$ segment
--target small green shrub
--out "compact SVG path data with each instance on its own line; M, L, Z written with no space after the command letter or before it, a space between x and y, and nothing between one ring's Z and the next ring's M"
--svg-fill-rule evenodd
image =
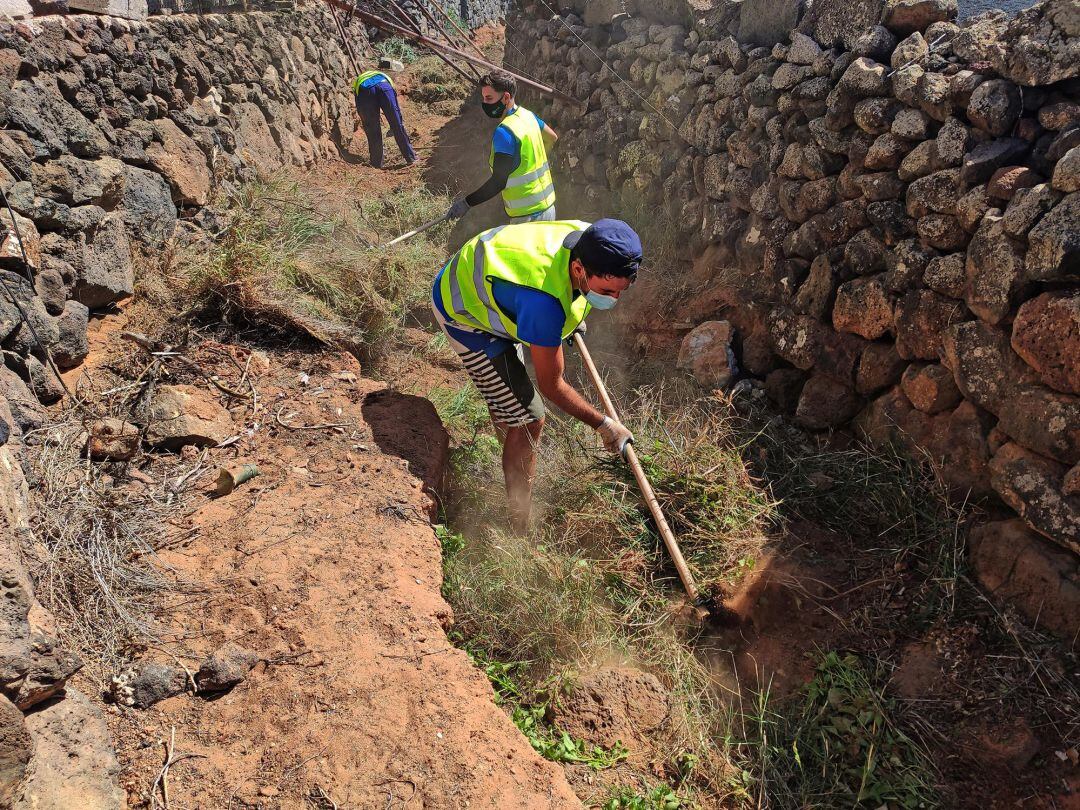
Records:
M641 792L636 792L628 788L619 788L602 804L602 810L684 810L689 807L667 784L661 784Z
M374 49L379 56L398 60L406 64L414 63L419 57L417 50L411 43L398 36L391 36L374 44Z
M940 806L936 789L936 773L927 753L897 727L893 718L895 706L858 658L831 652L820 657L814 677L791 707L761 708L754 730L762 795L770 796L770 807L802 807L931 808Z

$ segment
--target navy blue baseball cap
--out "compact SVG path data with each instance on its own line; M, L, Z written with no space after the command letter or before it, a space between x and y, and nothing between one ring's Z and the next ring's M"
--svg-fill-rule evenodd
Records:
M633 278L638 272L642 259L642 248L639 236L626 222L616 219L600 219L583 231L572 235L577 240L567 240L567 246L573 248L575 257L579 259L592 275L609 275Z

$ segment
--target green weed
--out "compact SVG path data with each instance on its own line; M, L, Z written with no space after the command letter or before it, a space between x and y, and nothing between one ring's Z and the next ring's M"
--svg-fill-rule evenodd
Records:
M769 807L858 807L927 808L940 806L936 789L936 773L926 752L898 728L893 718L895 705L874 682L879 682L856 656L829 652L820 658L812 681L802 690L801 704L780 715L762 700L756 718L760 796L767 797Z
M689 807L669 785L661 784L642 792L636 792L629 788L620 788L614 791L602 806L602 810L683 810Z
M381 40L373 45L375 52L384 58L396 59L406 64L414 63L419 57L416 48L409 42L398 36L392 36Z
M496 702L510 710L511 720L528 740L535 751L546 759L556 762L585 764L596 771L612 767L625 759L628 751L620 742L608 749L598 746L589 746L583 740L574 738L564 730L559 729L545 720L548 706L546 701L530 703L526 698L526 693L518 684L516 676L524 667L523 662L504 662L488 658L481 649L466 642L465 646L473 663L484 671L496 692Z
M512 720L516 726L528 740L535 751L546 759L560 763L584 763L594 770L609 769L627 757L627 749L617 742L610 750L597 746L589 746L582 740L573 738L565 731L553 730L543 722L546 706L540 705L528 707L518 706L513 709Z

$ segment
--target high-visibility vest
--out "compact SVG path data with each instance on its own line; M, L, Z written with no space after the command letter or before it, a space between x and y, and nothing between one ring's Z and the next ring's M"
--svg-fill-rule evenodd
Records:
M502 194L504 209L509 217L518 217L543 211L555 203L555 193L541 130L536 116L524 108L519 106L501 121L501 125L509 129L520 143L520 163L510 175ZM494 170L494 143L489 158L489 166Z
M377 76L388 82L393 88L393 83L388 75L378 70L369 70L362 73L354 79L351 85L354 94L360 92L362 83L368 79Z
M567 338L584 319L591 308L584 296L576 295L569 276L570 250L564 243L569 234L582 231L590 225L587 221L565 220L499 226L481 233L464 244L442 274L439 291L444 309L454 322L501 337L519 342L516 323L495 302L492 281L501 280L549 293L560 302L565 316L562 337Z

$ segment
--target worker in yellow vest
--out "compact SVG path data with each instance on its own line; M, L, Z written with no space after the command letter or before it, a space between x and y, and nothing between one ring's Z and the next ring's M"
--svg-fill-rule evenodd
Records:
M416 162L416 156L404 125L395 89L389 76L378 70L368 70L358 75L351 84L358 113L367 139L372 167L381 169L383 165L383 137L380 113L386 117L407 166Z
M494 133L489 158L490 178L476 190L454 203L447 215L453 219L463 216L470 207L478 205L501 193L504 207L511 222L552 221L556 219L554 187L546 153L559 137L552 128L537 116L515 102L516 84L514 77L500 71L492 71L481 78L482 107L487 116L502 120Z
M574 220L530 223L492 228L470 239L441 269L432 287L433 314L487 405L503 447L502 463L513 529L523 535L527 530L536 460L535 450L544 424L544 406L525 368L523 346L528 346L540 393L564 412L598 431L607 449L621 454L634 437L625 426L596 410L564 377L563 341L584 327L583 320L592 309L610 309L635 280L642 256L640 239L631 227L621 220L603 219L591 224Z

